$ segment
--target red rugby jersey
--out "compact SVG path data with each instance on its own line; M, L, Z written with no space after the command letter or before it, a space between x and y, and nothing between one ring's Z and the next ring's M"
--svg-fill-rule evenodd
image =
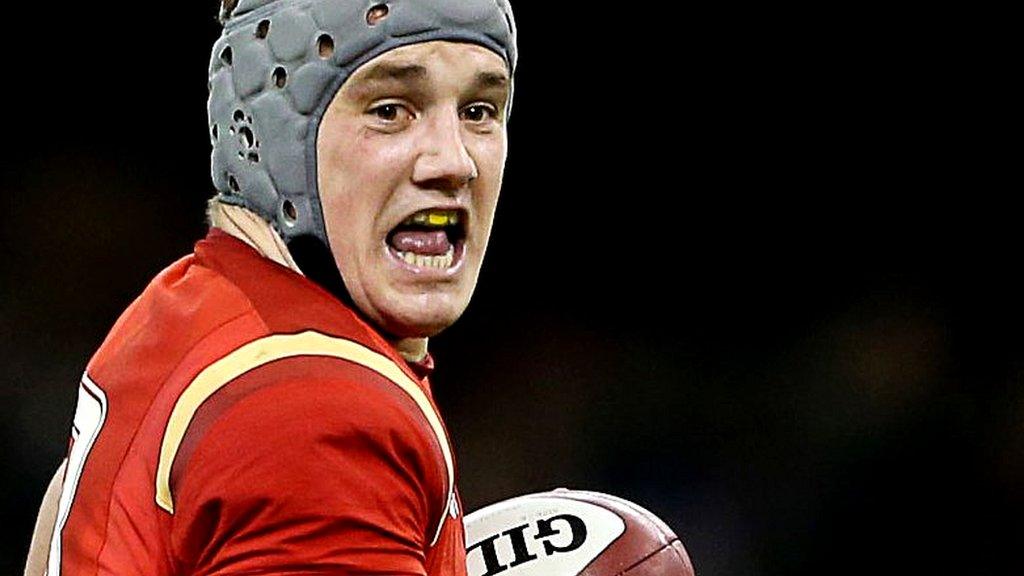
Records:
M463 527L450 445L427 381L428 364L410 367L378 333L318 285L262 256L238 240L214 228L191 255L162 271L121 317L88 366L80 390L65 480L47 574L86 575L366 574L466 576Z

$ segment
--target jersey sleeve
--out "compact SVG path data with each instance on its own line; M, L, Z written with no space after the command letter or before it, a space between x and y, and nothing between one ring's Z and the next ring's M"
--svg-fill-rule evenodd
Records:
M206 576L226 574L321 574L422 576L431 527L441 513L445 476L437 462L438 447L414 402L402 390L378 374L340 360L305 357L275 362L235 379L202 405L195 415L175 462L171 478L175 502L172 535L175 564L185 573Z

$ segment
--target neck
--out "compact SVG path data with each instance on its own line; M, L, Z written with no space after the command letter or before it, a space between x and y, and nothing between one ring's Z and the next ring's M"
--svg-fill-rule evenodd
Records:
M220 202L215 200L210 202L208 209L208 218L211 225L224 231L249 245L263 256L302 275L303 273L293 259L284 241L272 226L260 216L245 208Z
M390 341L391 343L403 358L409 362L420 362L427 354L428 337L420 338L404 338Z

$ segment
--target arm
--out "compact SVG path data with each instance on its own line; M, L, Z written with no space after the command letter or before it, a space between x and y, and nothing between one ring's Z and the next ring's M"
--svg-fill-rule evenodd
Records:
M38 515L26 565L25 576L44 576L46 570L50 544L57 513L67 461L66 458L59 467L50 482L46 492Z

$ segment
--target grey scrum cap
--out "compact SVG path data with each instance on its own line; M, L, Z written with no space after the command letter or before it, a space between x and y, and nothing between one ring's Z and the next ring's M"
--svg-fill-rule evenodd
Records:
M299 237L313 237L329 249L318 190L316 164L316 138L323 113L348 76L360 65L395 47L433 40L465 41L484 46L504 58L512 75L516 61L516 31L511 8L506 0L391 0L384 2L361 0L240 0L231 14L222 12L224 32L213 48L210 67L209 126L212 146L211 175L220 201L249 208L273 224L287 243Z

